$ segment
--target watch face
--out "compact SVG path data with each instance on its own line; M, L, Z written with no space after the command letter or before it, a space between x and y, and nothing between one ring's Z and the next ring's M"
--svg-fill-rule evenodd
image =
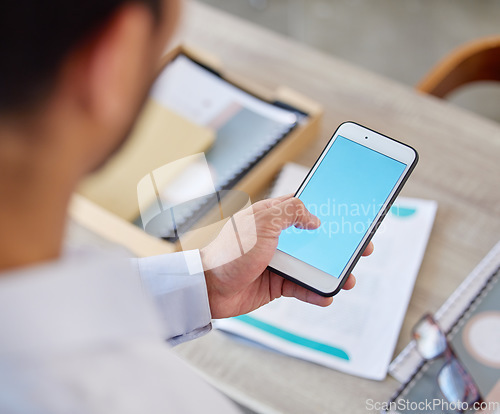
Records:
M463 342L467 350L472 358L484 365L493 368L500 368L500 311L489 311L480 313L476 315L468 321L463 331Z

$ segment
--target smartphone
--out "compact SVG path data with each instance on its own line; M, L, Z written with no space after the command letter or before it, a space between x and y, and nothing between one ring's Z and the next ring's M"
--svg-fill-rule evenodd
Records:
M323 296L333 296L339 292L417 163L418 157L416 150L405 144L353 122L347 122L340 125L299 188L295 195L303 202L310 212L321 218L321 226L315 230L303 230L292 227L282 232L279 239L277 250L269 266L270 270L302 286Z

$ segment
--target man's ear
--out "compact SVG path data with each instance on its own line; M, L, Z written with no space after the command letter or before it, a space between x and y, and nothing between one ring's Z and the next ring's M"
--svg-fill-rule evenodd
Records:
M116 126L133 116L144 95L147 84L151 78L150 73L155 62L152 43L152 35L155 27L154 17L147 7L139 4L130 3L124 5L113 14L82 48L80 55L73 66L75 78L71 79L85 111L101 124L109 126Z

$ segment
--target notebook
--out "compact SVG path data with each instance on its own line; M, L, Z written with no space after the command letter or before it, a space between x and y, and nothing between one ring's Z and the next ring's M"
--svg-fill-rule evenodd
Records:
M500 412L500 241L464 281L436 313L435 318L445 333L458 358L473 378L479 389L483 400L488 403L482 413ZM403 384L387 404L387 412L397 413L399 408L406 404L405 413L420 412L410 408L423 401L440 401L444 398L437 387L436 376L443 363L442 359L424 363L418 354L412 341L390 365L390 374Z
M263 100L233 85L208 68L181 54L166 66L153 86L151 96L156 102L171 111L200 126L215 129L216 137L214 143L204 154L210 169L216 192L230 189L294 128L299 123L307 118L306 114L276 102L272 103ZM159 189L159 195L164 205L177 205L188 202L196 182L192 181L193 173L186 169L171 185ZM196 206L191 202L183 215L177 208L176 224L176 234L180 234L190 229L203 214L213 206L212 197L201 197ZM184 193L178 189L190 189Z

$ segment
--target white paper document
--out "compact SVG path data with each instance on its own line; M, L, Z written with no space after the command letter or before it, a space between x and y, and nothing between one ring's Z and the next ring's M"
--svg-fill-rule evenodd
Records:
M247 315L216 321L215 327L247 338L289 355L307 360L351 374L378 380L384 379L393 353L431 230L437 208L436 201L400 197L395 203L374 237L375 251L371 256L361 258L353 271L357 280L357 286L349 292L343 291L334 297L333 304L327 308L316 307L291 298L281 298ZM295 192L309 170L295 164L287 164L278 178L272 196Z
M185 56L181 54L162 71L152 88L151 94L153 98L163 105L197 124L217 128L219 124L229 118L242 107L285 125L294 124L297 120L296 115L290 111L276 107L253 96L214 74Z

